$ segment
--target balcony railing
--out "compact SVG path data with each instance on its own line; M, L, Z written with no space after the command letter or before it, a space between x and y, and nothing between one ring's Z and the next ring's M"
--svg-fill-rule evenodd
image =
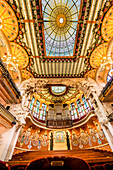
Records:
M46 125L46 127L55 129L66 128L72 127L72 120L47 120Z

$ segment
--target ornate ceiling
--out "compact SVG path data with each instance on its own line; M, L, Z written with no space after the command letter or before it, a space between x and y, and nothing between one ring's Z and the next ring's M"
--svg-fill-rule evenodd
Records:
M113 22L112 18L113 12L113 1L111 0L109 2L104 0L99 0L98 2L94 0L81 0L83 1L76 0L76 2L72 0L68 1L62 0L63 1L53 0L55 1L49 0L32 0L34 1L26 0L0 0L0 9L1 13L0 18L0 31L8 41L10 56L7 50L3 52L2 48L3 49L5 46L3 42L0 46L0 54L3 62L13 62L20 72L21 80L24 80L32 77L41 78L77 78L83 77L88 75L95 78L94 74L96 74L97 70L104 61L108 60L106 53L108 46L110 40L113 35L112 26L113 28ZM1 40L4 37L0 37Z

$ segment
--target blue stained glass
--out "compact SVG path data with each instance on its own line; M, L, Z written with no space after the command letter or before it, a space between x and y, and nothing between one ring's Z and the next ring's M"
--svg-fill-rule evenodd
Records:
M32 112L34 101L35 101L35 97L33 96L30 103L29 108Z
M76 104L72 103L70 105L71 110L71 114L72 120L78 119L77 111L76 110L75 105Z
M107 78L107 82L110 81L113 76L113 69L112 67L108 73Z
M90 111L90 107L84 95L82 96L82 100L84 104L85 109L87 113Z
M36 104L36 113L39 114L40 104L40 103L37 99Z
M82 106L79 98L76 102L77 103L78 111L80 118L85 115L85 112L83 106Z
M79 0L56 0L42 0L42 6L44 25L45 43L46 51L46 55L49 56L73 56L73 52L75 41L77 26L78 22L78 18L79 14L80 6L81 1ZM61 18L63 19L61 24ZM62 50L61 48L62 46Z
M40 113L40 118L38 119L45 121L46 113L46 111L47 107L45 103L42 103L42 107Z

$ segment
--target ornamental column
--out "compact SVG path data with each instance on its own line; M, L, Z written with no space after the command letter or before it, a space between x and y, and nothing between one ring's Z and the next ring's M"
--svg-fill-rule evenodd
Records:
M99 112L96 112L97 115L100 123L105 135L112 150L113 152L113 128L106 115L107 115L106 110L105 111L104 107L98 98L98 97L95 92L92 92L93 95L96 100L99 110Z

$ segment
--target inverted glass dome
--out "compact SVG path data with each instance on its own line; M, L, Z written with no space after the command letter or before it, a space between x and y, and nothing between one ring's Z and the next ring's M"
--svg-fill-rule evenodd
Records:
M51 86L51 92L56 95L60 95L64 94L66 90L66 86Z

